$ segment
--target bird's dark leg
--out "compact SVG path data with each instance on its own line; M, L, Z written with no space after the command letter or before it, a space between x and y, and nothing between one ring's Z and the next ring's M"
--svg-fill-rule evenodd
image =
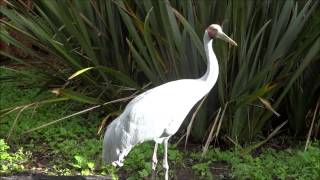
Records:
M163 142L164 144L164 154L163 163L163 167L165 171L165 180L168 180L168 175L169 167L167 159L168 143L168 139L170 138L165 138Z
M155 179L156 175L156 166L158 161L157 158L157 152L158 144L156 141L154 148L154 150L152 160L152 179Z

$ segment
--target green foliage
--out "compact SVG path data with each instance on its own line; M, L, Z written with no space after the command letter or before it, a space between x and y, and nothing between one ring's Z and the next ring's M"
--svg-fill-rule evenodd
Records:
M235 177L241 177L244 179L248 178L261 179L271 179L274 177L281 179L293 178L296 179L318 179L320 176L319 171L320 173L319 165L320 161L318 157L320 156L319 148L312 147L305 152L298 150L293 151L289 149L285 151L277 151L270 149L264 152L259 156L254 158L249 155L245 155L242 159L241 163L237 164L233 164L234 174Z
M145 143L136 147L130 152L128 157L126 159L124 166L131 175L135 176L130 178L137 179L144 177L147 177L151 172L151 160L150 162L153 152L153 148L151 144L152 143ZM138 172L136 173L133 172Z
M9 152L10 148L4 140L5 139L0 139L0 175L4 175L4 174L8 175L14 173L22 172L26 170L25 166L23 165L28 161L30 161L31 155L31 153L29 152L25 152L22 147L16 152Z
M74 157L75 161L76 159L76 163L71 165L79 169L81 169L81 174L86 176L91 175L92 175L95 168L95 166L94 162L90 161L89 161L85 158L82 156L77 155L75 156Z
M212 23L223 22L225 32L238 42L239 47L230 49L227 44L216 40L214 48L220 63L220 75L216 91L209 96L194 124L193 137L200 139L211 122L209 119L218 107L226 107L222 127L233 139L241 141L254 138L256 134L272 120L272 113L276 111L287 112L290 126L298 134L304 133L307 128L301 128L309 110L315 107L316 100L305 100L299 87L304 87L304 81L319 82L318 74L307 76L313 71L310 67L319 56L318 52L320 41L318 27L319 21L317 17L319 13L318 2L314 0L300 2L292 0L284 1L268 1L264 3L253 1L199 1L187 0L183 2L177 1L90 1L60 2L45 0L34 2L34 9L29 11L18 1L10 1L9 7L1 6L1 11L9 20L3 22L0 35L4 41L24 50L40 63L30 63L4 52L0 53L19 63L37 69L47 80L41 86L51 83L60 84L59 95L63 97L84 103L96 103L109 101L127 95L129 90L133 90L150 81L155 85L179 78L197 78L204 72L205 66L204 62L205 58L201 40L205 28ZM50 63L47 59L10 36L12 30L19 32L41 49L47 52L55 63ZM320 85L302 91L310 91L308 94L315 97ZM119 110L119 105L107 105L108 112ZM43 82L43 78L38 78L38 82Z
M317 2L308 1L301 10L295 9L295 1L284 1L284 3L270 2L270 15L264 14L265 4L248 1L242 6L249 6L246 13L238 12L241 9L233 9L235 14L241 15L233 23L238 24L239 30L234 25L233 28L235 35L240 34L241 40L239 43L240 50L237 54L240 59L233 59L229 62L223 61L227 64L221 66L226 68L227 77L235 78L231 81L219 81L219 86L226 87L220 90L220 97L224 102L233 101L228 107L231 113L226 114L226 118L231 120L228 125L233 139L244 139L253 138L256 133L260 131L267 121L271 120L272 113L268 107L257 97L261 97L272 105L273 108L280 109L280 104L286 106L283 100L292 85L301 74L311 61L316 59L316 54L319 44L318 34L312 37L299 46L293 42L307 36L308 31L302 28L306 23L311 14L317 6ZM246 16L245 13L253 14ZM272 20L269 22L271 14ZM230 70L230 65L234 68ZM288 73L293 75L288 77ZM262 105L266 108L258 107ZM273 102L269 101L273 98ZM286 78L285 81L281 78Z
M29 64L18 58L11 58L19 63L27 65L37 69L42 73L48 75L46 82L54 82L60 84L67 80L66 78L73 73L91 66L94 70L82 74L81 77L87 89L76 93L70 99L79 100L81 96L86 99L95 98L99 95L103 98L107 97L107 99L117 94L121 91L122 87L117 90L115 85L126 85L138 87L126 74L130 74L129 64L126 61L126 50L124 44L120 42L123 37L121 33L113 33L115 29L106 27L107 24L120 29L121 25L118 26L111 22L104 22L107 20L113 20L117 19L117 13L113 12L115 8L111 1L102 1L97 4L92 4L88 2L83 2L77 1L74 5L65 0L65 6L61 6L61 4L54 1L38 1L34 2L34 10L38 13L24 13L18 9L24 8L22 4L13 0L9 6L13 4L14 10L3 7L0 10L11 20L4 22L8 28L23 34L26 38L32 42L41 49L49 53L51 60L58 61L56 65L47 61L45 55L39 55L11 37L5 28L2 28L1 35L6 42L26 50L27 54L31 55L35 61L40 62L42 68L34 64ZM67 91L80 84L77 83L71 83L71 88L65 88ZM101 16L94 16L101 13L104 16L109 16L109 18L104 18ZM95 7L103 7L103 9L91 9ZM1 54L10 57L5 51ZM109 32L113 35L110 42ZM99 31L91 34L92 30ZM63 66L68 66L68 68L63 68Z
M192 164L192 168L199 176L209 178L207 179L212 179L212 174L209 169L209 164L211 163L209 160L208 162L202 163L197 163L193 165Z
M28 170L32 172L39 172L51 175L67 175L76 174L91 175L99 173L112 176L116 179L116 168L103 165L101 161L102 142L96 134L98 128L100 124L98 120L97 114L91 114L90 121L86 121L83 117L78 117L70 118L69 121L64 121L53 125L49 128L45 128L25 134L27 130L49 122L73 111L69 103L61 103L59 104L47 104L24 110L23 113L17 121L13 132L10 137L10 142L13 148L20 149L16 154L9 154L5 151L8 147L1 142L1 157L7 156L11 159L5 159L3 167L8 169L1 171L6 173L17 172ZM47 93L41 95L35 98L38 88L32 88L23 89L19 83L8 81L1 84L1 97L0 104L1 108L11 107L16 106L43 98ZM27 156L23 156L21 146L28 151L45 156L53 157L47 165L54 167L49 169L45 168L39 169L30 165L31 155ZM19 112L14 112L1 117L0 137L5 137L12 127ZM4 69L0 69L1 77L15 77L12 72ZM23 168L23 164L26 160L29 164L29 169ZM32 159L38 158L36 154ZM28 157L29 159L22 159L22 157Z
M214 161L222 161L226 162L230 164L232 168L232 176L237 179L274 179L272 178L286 179L290 178L297 179L318 179L320 176L319 171L320 173L320 146L319 142L314 142L312 146L306 151L298 150L301 148L289 149L279 151L272 149L262 149L262 152L255 156L248 154L242 155L238 150L232 151L220 151L219 149L209 150L205 157L200 157L200 154L193 154L193 159L201 159L200 163L194 165L196 170L203 174L208 173L207 167L205 165L207 161L212 161L214 166Z

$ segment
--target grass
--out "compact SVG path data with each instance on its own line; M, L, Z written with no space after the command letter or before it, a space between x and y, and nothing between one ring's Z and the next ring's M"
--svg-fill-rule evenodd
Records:
M66 102L54 105L42 105L37 108L23 111L16 123L9 140L7 136L18 113L12 113L0 119L0 176L25 173L41 173L51 175L111 175L115 179L122 177L129 179L139 179L149 177L151 172L151 159L153 151L153 143L146 143L139 145L131 151L122 168L116 168L102 164L101 159L102 141L97 133L101 119L98 114L91 114L86 117L82 116L77 116L45 128L24 135L25 131L66 115L73 113L72 104ZM208 179L270 179L274 178L283 179L320 179L320 141L312 143L307 151L303 151L303 145L281 150L261 147L258 154L242 154L238 149L223 150L211 147L204 157L200 151L184 151L170 144L168 154L170 169L170 177L178 180L183 169L187 169L190 177ZM34 88L30 89L20 83L17 83L8 77L20 77L8 70L0 69L1 79L6 79L1 85L1 98L0 103L1 109L29 103L52 94L46 93L36 96L38 89ZM157 168L157 174L162 177L163 173L161 165L163 149L160 145L158 155L159 162Z

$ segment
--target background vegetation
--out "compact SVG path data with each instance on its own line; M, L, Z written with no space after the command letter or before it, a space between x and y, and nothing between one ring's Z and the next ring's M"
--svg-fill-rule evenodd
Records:
M18 104L1 103L1 116L10 118L8 126L1 126L1 136L13 139L15 135L24 132L40 133L45 128L55 132L66 121L72 125L74 115L88 112L82 122L93 127L91 134L95 130L103 127L115 116L121 112L128 99L123 99L168 81L183 78L198 78L206 69L202 40L203 31L209 24L217 23L222 25L224 31L238 43L239 47L235 48L217 40L214 44L214 50L218 57L220 68L219 80L215 87L197 112L191 112L197 116L190 116L179 132L177 138L184 137L186 143L191 136L192 142L203 145L203 152L207 151L211 141L226 145L234 145L243 152L248 153L265 143L277 134L281 133L291 137L302 138L308 143L310 139L320 138L320 98L319 94L320 84L319 60L320 38L320 19L319 2L315 0L303 1L239 1L235 0L225 1L152 1L146 0L110 1L61 1L41 0L28 4L23 1L5 1L5 6L1 6L1 12L4 16L1 20L1 39L5 44L10 45L10 49L1 49L1 55L15 62L15 66L2 67L28 78L20 78L16 75L6 76L0 80L23 82L23 88L32 87L32 92L28 93L32 98ZM24 111L32 111L62 106L65 111L53 113L46 116L40 113L37 118L46 120L34 122L32 120L38 113L34 113L23 127L18 126ZM71 130L64 129L66 137L70 136ZM11 88L8 92L0 96L10 96ZM18 48L20 53L15 53L12 47ZM19 101L24 99L15 95ZM81 158L77 158L77 162L82 162ZM107 103L114 100L118 103ZM57 148L53 143L52 148Z

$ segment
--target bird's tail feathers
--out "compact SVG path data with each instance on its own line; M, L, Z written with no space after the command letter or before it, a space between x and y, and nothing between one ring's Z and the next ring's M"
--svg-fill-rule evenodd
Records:
M132 147L130 144L124 143L124 134L123 130L124 130L121 126L121 115L111 123L108 127L105 133L103 143L103 158L106 163L112 163L112 165L117 166L122 166L123 164L124 157L129 153Z

